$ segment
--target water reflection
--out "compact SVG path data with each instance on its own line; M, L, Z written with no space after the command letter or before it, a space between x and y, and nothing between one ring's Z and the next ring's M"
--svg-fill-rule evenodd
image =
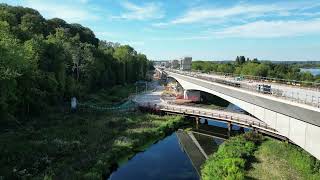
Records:
M225 139L221 138L218 138L213 136L207 135L200 133L194 131L192 134L196 139L198 143L199 143L201 147L207 155L213 154L213 153L217 151L219 145L223 143Z
M175 133L153 145L147 150L136 155L127 163L121 167L111 175L109 179L114 180L138 179L145 180L149 179L156 180L170 180L199 179L197 174L190 161L179 145L179 142Z
M204 162L207 156L217 151L219 145L231 135L239 134L241 131L235 129L241 129L235 125L230 133L228 132L227 125L224 123L207 119L208 125L204 124L194 124L190 131L178 131L153 145L144 152L139 153L125 164L112 173L109 179L114 180L141 179L164 180L162 179L170 180L199 179L199 175L200 167Z

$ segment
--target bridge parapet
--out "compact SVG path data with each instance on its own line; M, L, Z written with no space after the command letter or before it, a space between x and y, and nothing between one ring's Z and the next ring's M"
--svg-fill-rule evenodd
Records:
M181 114L191 116L195 116L216 120L226 122L228 122L242 126L253 128L261 130L265 132L271 133L275 135L280 136L280 133L278 132L273 128L268 125L264 122L253 117L248 115L242 114L233 113L225 111L220 110L219 113L216 109L215 111L208 109L200 108L196 108L184 106L166 105L152 105L148 103L140 103L139 106L142 107L153 109L155 111L161 111L169 113Z
M257 81L249 80L251 81L238 81L228 78L221 76L214 76L207 74L193 72L187 71L181 71L175 70L165 69L165 71L171 72L187 76L204 80L221 84L235 87L249 91L279 98L293 102L312 106L320 109L320 93L317 88L305 89L306 88L295 87L295 88L279 84L263 82L261 80Z

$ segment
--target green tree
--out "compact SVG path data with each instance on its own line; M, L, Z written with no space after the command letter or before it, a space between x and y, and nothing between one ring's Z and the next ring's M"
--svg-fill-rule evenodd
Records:
M16 7L0 4L0 86L1 90L0 95L0 122L10 122L6 120L29 119L26 117L39 115L48 111L53 106L61 105L64 99L69 101L71 96L81 96L105 88L110 88L117 84L133 83L136 80L145 78L147 71L153 67L151 63L144 54L137 53L133 48L127 45L122 46L118 43L102 41L96 38L94 34L90 29L79 24L68 24L63 20L55 18L47 20L42 17L39 12L30 8Z
M25 14L23 17L22 15L20 27L23 32L28 35L28 39L34 35L37 34L46 34L46 24L45 20L42 16L38 15L30 14Z

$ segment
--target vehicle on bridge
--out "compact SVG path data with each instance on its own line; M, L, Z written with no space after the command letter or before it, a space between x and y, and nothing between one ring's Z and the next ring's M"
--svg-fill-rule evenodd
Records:
M259 84L256 86L256 90L259 92L266 94L271 94L271 85Z
M244 77L242 76L239 76L235 77L236 82L237 81L241 81L244 80Z

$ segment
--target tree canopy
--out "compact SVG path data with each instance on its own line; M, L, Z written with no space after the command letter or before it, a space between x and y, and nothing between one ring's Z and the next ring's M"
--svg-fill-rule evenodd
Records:
M297 64L280 64L273 63L266 61L260 61L256 58L251 60L242 56L237 56L234 62L225 63L210 61L194 61L192 64L192 70L199 70L205 72L211 72L232 73L242 75L247 75L267 77L275 78L286 79L301 81L309 81L320 82L320 76L314 76L309 72L301 72L300 69L301 65Z
M4 4L0 4L0 86L1 90L0 95L0 122L9 122L13 119L17 119L30 115L36 115L49 109L50 106L61 104L64 100L69 100L71 96L82 96L87 93L121 84L132 83L140 79L144 79L150 63L145 55L136 52L132 46L98 40L95 36L92 30L79 24L68 24L64 20L56 18L47 20L41 16L39 12L30 8L18 7L11 6Z

